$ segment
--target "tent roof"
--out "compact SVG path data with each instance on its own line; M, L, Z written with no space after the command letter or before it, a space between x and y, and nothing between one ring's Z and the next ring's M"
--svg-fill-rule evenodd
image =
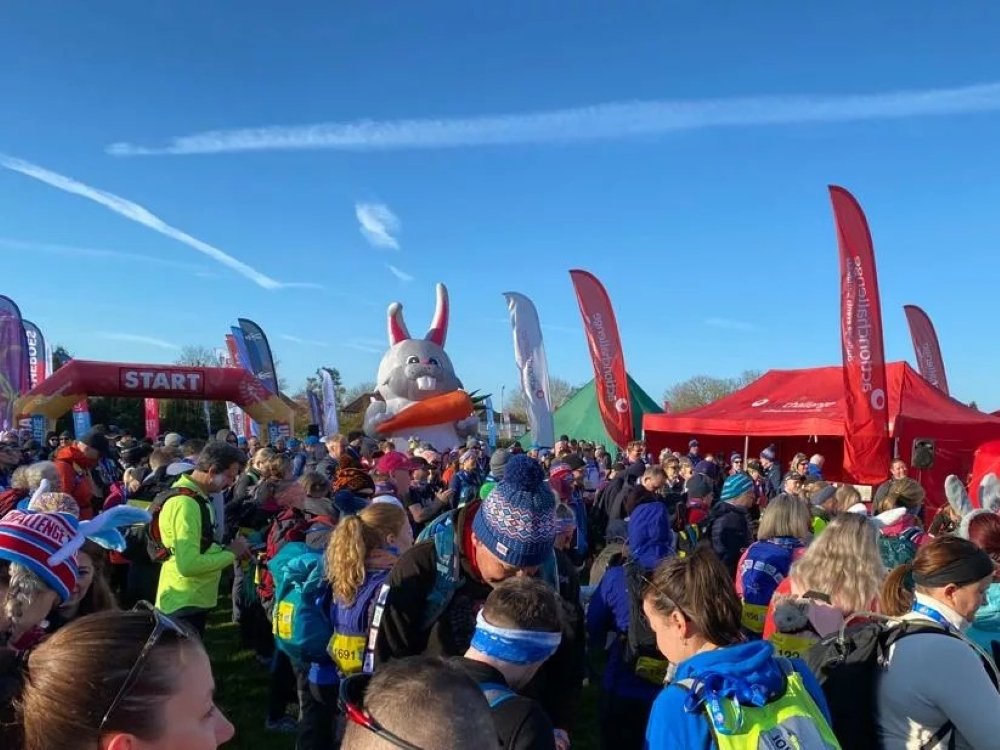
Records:
M610 448L613 443L603 424L597 404L595 381L591 380L553 413L555 436L566 434L575 439L598 443ZM662 413L662 408L628 375L628 386L632 409L635 434L638 438L641 434L644 415ZM529 432L518 441L527 447L533 443Z
M650 414L643 419L643 427L646 432L696 434L700 435L779 436L808 435L844 436L844 393L841 366L832 366L802 370L772 370L742 389L706 406L679 414ZM951 434L963 437L969 428L983 427L995 434L1000 427L1000 419L967 406L945 395L924 379L904 361L886 365L889 400L890 433L896 435L904 422L912 426L933 426L937 435L943 438Z

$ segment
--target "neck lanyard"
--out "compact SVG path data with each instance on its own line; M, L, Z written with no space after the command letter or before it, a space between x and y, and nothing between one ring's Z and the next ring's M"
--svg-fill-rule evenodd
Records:
M942 625L950 631L955 631L954 627L947 619L944 615L928 606L918 602L915 602L911 611L921 614Z

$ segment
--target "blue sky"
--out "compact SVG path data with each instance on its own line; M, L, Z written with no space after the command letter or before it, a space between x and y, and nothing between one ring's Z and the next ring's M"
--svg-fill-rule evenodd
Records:
M296 3L288 8L256 0L115 2L8 4L0 13L0 153L0 250L8 293L51 340L86 358L169 363L184 344L218 345L237 316L255 318L268 333L283 376L295 387L318 365L337 366L348 385L373 378L385 343L385 307L401 300L410 329L423 331L432 314L435 281L448 284L453 312L447 347L466 386L495 393L518 382L502 291L519 291L534 299L544 324L550 372L578 384L593 376L567 269L585 267L603 280L616 307L629 370L657 400L666 386L695 374L734 375L743 370L807 366L839 362L837 255L826 185L837 182L855 192L868 214L876 244L888 357L914 359L901 305L921 304L937 325L953 395L1000 408L1000 351L991 343L1000 219L1000 51L995 42L1000 10L997 4L867 3L575 3Z

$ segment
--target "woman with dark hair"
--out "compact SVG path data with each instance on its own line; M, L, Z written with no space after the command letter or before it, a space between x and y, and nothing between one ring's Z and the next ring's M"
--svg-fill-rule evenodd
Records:
M199 639L184 625L150 608L127 612L108 611L76 619L25 656L15 657L12 651L0 653L0 673L5 679L5 693L0 700L0 746L8 750L89 750L120 748L168 750L214 750L234 736L233 726L214 705L214 680L209 659Z
M794 716L793 720L772 722L765 728L772 747L797 747L821 750L839 750L839 745L830 727L828 710L821 688L807 667L797 659L776 658L772 645L765 641L744 642L741 630L741 604L727 571L710 549L698 548L690 556L664 561L647 580L642 607L655 634L659 650L677 669L655 701L645 737L649 748L684 748L688 750L712 750L718 747L718 736L726 735L731 746L758 746L753 732L761 732L767 717Z
M882 606L885 613L902 617L904 622L939 628L940 632L919 632L898 640L889 650L887 664L878 681L877 697L879 735L885 750L902 750L913 747L985 750L996 747L1000 731L1000 694L997 689L998 677L991 658L964 634L980 607L985 593L995 577L995 563L987 553L968 540L956 537L939 537L921 548L912 562L900 566L891 572L883 585Z
M53 632L80 617L98 612L119 609L108 580L108 553L96 543L87 540L77 554L78 576L76 586L73 590L69 599L52 611L48 618L49 626L48 631Z

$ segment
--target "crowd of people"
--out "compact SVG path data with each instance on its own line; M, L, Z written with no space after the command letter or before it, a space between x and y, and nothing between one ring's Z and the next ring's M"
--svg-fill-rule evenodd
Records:
M405 446L356 434L275 439L269 446L223 429L209 441L168 433L155 442L99 426L83 437L50 433L42 445L15 431L0 436L0 746L13 748L202 750L226 744L235 729L215 705L212 666L201 639L221 596L246 648L255 652L269 686L259 725L240 731L294 733L299 750L457 749L565 750L580 743L581 692L588 682L599 689L597 744L605 748L990 749L1000 736L1000 573L1000 481L988 474L974 509L962 480L948 478L946 507L928 518L925 491L898 459L884 483L870 491L824 480L824 457L798 453L783 467L774 445L754 457L701 454L698 442L653 457L639 440L619 450L563 437L551 449L511 447L491 451L472 437L461 447L443 451L413 438Z

